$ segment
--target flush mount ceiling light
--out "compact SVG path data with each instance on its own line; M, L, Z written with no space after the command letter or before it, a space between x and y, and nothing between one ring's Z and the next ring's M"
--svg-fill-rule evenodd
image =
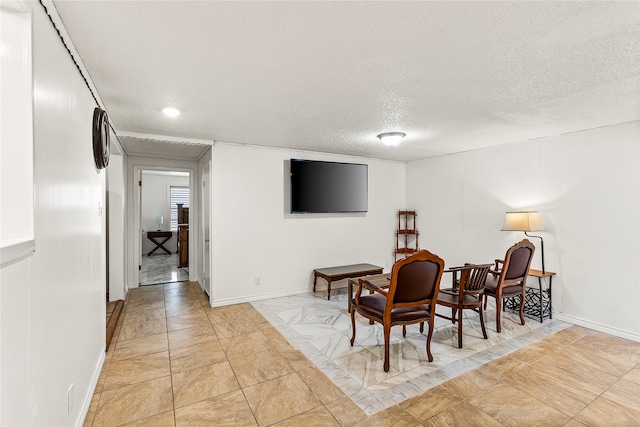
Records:
M386 145L391 146L393 146L398 145L406 135L405 133L401 132L385 132L387 133L382 133L376 136Z
M181 114L180 110L177 109L172 107L167 107L162 110L162 111L166 116L171 117L176 117L180 115Z

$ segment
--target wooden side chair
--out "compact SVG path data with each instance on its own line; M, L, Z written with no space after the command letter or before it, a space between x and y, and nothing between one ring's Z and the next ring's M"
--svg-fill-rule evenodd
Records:
M481 327L484 339L488 339L485 327L483 308L483 294L488 273L490 268L493 264L484 264L480 265L466 264L462 267L451 268L445 271L453 273L453 281L454 287L449 289L441 289L438 295L437 304L451 308L451 317L436 313L436 316L451 320L453 324L458 323L458 348L463 348L462 338L463 310L470 309L479 313ZM459 282L457 279L458 272L460 276Z
M429 326L426 347L429 362L434 361L430 349L430 343L433 333L434 326L435 304L438 294L440 282L444 268L444 260L426 250L421 250L408 257L397 262L393 266L388 287L378 287L367 285L366 279L360 280L355 296L353 309L351 313L352 327L352 337L350 343L353 347L356 334L355 317L356 312L373 322L381 323L384 331L384 371L389 372L389 349L390 331L392 326L403 325L403 335L406 335L406 325L427 322ZM362 295L363 287L367 287L374 294Z
M485 286L484 297L484 309L486 306L488 297L492 297L496 299L496 329L499 334L501 331L501 322L502 300L505 298L509 298L518 296L520 300L519 313L521 324L524 325L525 321L523 314L526 285L528 273L533 257L535 251L535 247L528 239L524 239L508 249L503 260L495 259L495 270L490 270Z

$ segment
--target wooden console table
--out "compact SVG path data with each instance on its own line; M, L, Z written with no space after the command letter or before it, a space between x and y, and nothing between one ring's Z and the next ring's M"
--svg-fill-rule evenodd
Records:
M336 281L344 279L375 274L381 274L384 268L369 264L356 264L352 265L314 269L314 280L313 291L316 291L317 278L320 277L326 280L328 284L327 292L328 292L327 298L329 301L330 297L331 287L332 281Z
M147 256L151 256L156 250L161 249L167 254L171 255L171 252L164 247L164 245L172 236L172 231L148 231L147 236L148 240L149 240L155 244L154 249L149 252ZM165 239L159 242L155 239L161 239L159 238Z

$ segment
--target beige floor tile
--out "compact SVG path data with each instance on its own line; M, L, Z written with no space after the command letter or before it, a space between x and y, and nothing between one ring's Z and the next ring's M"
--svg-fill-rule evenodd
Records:
M95 393L93 396L83 424L84 427L90 427L92 424L96 414L99 403L100 398L102 393Z
M562 427L588 427L584 424L579 422L574 419L571 420Z
M142 309L135 311L131 312L127 312L124 317L124 324L136 323L141 322L156 320L164 320L166 316L165 315L165 308L152 308L150 309Z
M190 314L171 317L167 318L167 325L168 331L174 331L184 329L210 326L210 323L205 313L202 311L196 313Z
M601 396L611 401L626 407L632 410L640 411L640 384L635 383L624 379L621 379L613 385L605 392ZM639 426L640 424L640 418L639 420Z
M203 326L194 328L182 329L168 333L169 347L171 350L179 348L203 343L211 341L218 341L217 337L211 325Z
M182 304L167 303L165 307L166 317L171 317L192 314L200 313L204 313L202 306L199 302L190 303Z
M300 351L292 347L291 346L290 350L284 351L278 351L281 355L292 367L295 371L299 371L304 369L313 368L314 366Z
M580 369L576 369L575 363L556 363L557 359L551 356L533 364L529 368L518 373L523 377L529 372L533 372L550 377L557 381L560 381L566 384L571 388L582 388L598 395L602 393L617 381L618 377L597 369L584 369L584 366Z
M511 354L487 363L482 366L482 373L497 380L502 379L510 373L515 372L528 366L528 362L523 361Z
M210 308L205 310L209 318L212 323L216 323L233 321L237 319L244 319L244 310L243 310L237 306L231 305L232 306L216 307Z
M355 403L349 398L347 397L343 399L338 399L324 405L327 409L342 426L356 426L365 419L367 418L367 414Z
M144 355L156 353L168 350L168 342L166 333L163 333L129 340L119 339L116 345L113 357L113 361L121 360Z
M321 403L298 375L294 373L242 389L259 425L266 426L283 420L302 413L321 405Z
M228 358L231 359L244 357L250 354L255 354L263 352L270 348L269 342L265 335L260 330L249 334L219 340Z
M233 392L180 408L177 408L175 412L177 427L215 426L218 427L234 427L257 426L256 421L242 392L238 390Z
M173 375L173 386L175 407L177 408L189 405L196 402L208 399L240 389L240 386L228 362L224 361L216 364L177 373Z
M458 376L444 383L445 386L452 390L458 395L466 398L475 396L483 393L483 391L490 387L498 381L496 379L485 374L480 370L474 370Z
M415 427L421 423L404 409L397 405L395 405L387 409L364 419L358 424L362 427Z
M232 368L240 384L243 388L294 372L293 368L275 351L267 351L257 354L251 354L245 357L229 359Z
M167 351L113 362L110 365L104 386L103 391L121 387L132 384L146 381L157 378L168 376L171 374L169 362L169 353Z
M309 427L340 427L340 425L327 409L321 406L272 425L275 427L302 427L300 426Z
M444 385L439 385L418 396L408 399L399 405L418 420L423 422L446 409L461 402L464 399L451 389Z
M600 394L587 388L588 382L585 377L583 382L572 377L566 370L564 375L551 376L539 370L527 369L515 373L508 376L505 381L522 392L530 396L543 402L561 412L571 417L575 415L583 409L592 401Z
M636 366L623 376L623 379L630 381L636 384L640 384L640 365L636 365Z
M139 322L124 323L121 331L119 335L119 339L128 340L167 332L167 324L166 319L162 318L163 319L157 319Z
M281 352L287 352L295 349L277 330L276 330L269 324L266 325L269 327L261 328L256 329L262 331L269 341L271 347Z
M343 391L334 384L323 372L314 367L308 368L298 371L298 373L302 379L312 391L320 400L324 404L331 402L337 399L342 399L347 398Z
M241 335L246 335L257 331L258 329L256 325L250 320L246 319L240 319L236 320L227 322L219 322L215 324L215 330L218 337L220 339L228 338Z
M174 349L170 351L170 357L172 373L176 373L226 361L225 355L218 341L211 341L191 346Z
M156 309L164 308L165 305L164 300L161 296L160 298L149 301L144 299L132 300L127 302L125 310L125 315L132 313L139 310Z
M501 427L504 425L479 409L465 402L462 402L448 408L434 416L423 422L423 426L428 427L439 427L443 426L454 427L466 427L470 426L479 427Z
M582 411L574 417L576 421L580 422L587 426L638 426L640 415L639 411L630 409L625 406L612 402L608 399L603 397L599 397Z
M167 411L173 410L171 383L171 377L165 377L144 382L103 392L100 401L94 421L93 427L122 424L149 417Z
M149 417L145 418L129 423L121 425L120 427L175 427L175 417L173 411L168 411Z
M468 400L469 404L474 406L506 426L562 426L572 418L548 406L517 389L505 383L499 383L486 390L483 395L476 396Z

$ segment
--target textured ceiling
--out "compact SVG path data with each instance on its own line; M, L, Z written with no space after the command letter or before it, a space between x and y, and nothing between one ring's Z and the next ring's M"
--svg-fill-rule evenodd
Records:
M54 1L55 7L96 87L118 135L129 133L263 145L400 160L415 159L534 139L640 119L640 2L316 2ZM384 147L375 136L382 131L403 131L408 135L398 147ZM184 112L176 119L165 119L160 110L171 104Z

